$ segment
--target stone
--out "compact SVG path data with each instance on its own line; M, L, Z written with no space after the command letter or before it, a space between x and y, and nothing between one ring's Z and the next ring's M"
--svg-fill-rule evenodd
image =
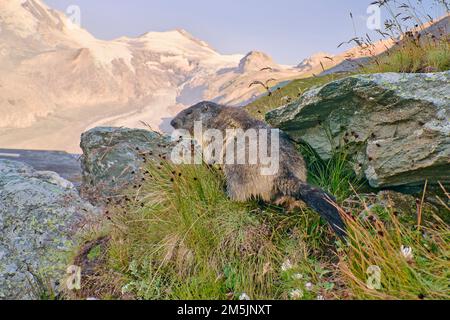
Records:
M98 215L98 211L89 203L81 199L73 184L53 172L40 172L23 163L9 160L0 160L0 299L39 299L52 294L57 294L62 290L61 286L67 267L68 257L75 242L74 235L90 218Z
M161 161L168 157L169 147L170 142L169 138L148 130L121 128L102 127L100 128L95 128L81 135L81 145L83 152L81 159L82 173L82 193L94 203L98 204L105 203L106 198L122 195L128 187L138 184L143 177L142 169L147 161Z
M356 173L366 177L372 187L379 188L422 185L427 178L430 184L440 182L447 185L450 181L450 71L430 74L401 74L395 73L356 75L329 83L321 87L306 92L299 100L268 113L265 118L270 124L283 130L298 142L306 142L325 160L330 159L334 151L346 149L354 161L354 169Z

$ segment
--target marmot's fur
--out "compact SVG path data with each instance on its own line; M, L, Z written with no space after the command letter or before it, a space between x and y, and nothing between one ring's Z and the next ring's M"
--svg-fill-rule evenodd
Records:
M306 183L307 173L305 161L285 134L280 131L279 156L279 169L276 174L266 176L261 174L261 165L254 165L224 164L224 171L227 182L227 190L231 199L238 201L245 201L254 197L269 202L282 202L287 199L301 200L316 211L329 222L334 231L341 237L345 236L345 225L336 208L333 204L335 200L325 192ZM270 132L272 128L265 123L257 120L248 115L243 109L223 106L210 102L202 102L181 112L171 123L174 128L188 130L193 136L195 121L202 121L203 130L214 129L222 131L224 136L227 129L241 129L245 131L249 129L260 129L268 131L269 151L270 149Z

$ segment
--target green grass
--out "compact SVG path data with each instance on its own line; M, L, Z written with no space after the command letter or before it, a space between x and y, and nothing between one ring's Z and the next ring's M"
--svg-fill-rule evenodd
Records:
M309 256L305 245L306 231L313 235L309 240L310 250L321 250L324 246L321 234L327 231L321 227L318 218L309 218L310 212L298 212L292 215L286 215L279 208L261 206L255 202L241 204L229 200L224 191L224 181L216 170L203 166L190 166L174 167L168 164L161 168L149 167L153 181L145 185L136 196L137 201L123 214L118 214L113 221L116 227L111 244L113 268L126 274L125 289L145 299L236 299L244 292L253 299L272 299L287 297L291 285L282 279L281 265L285 260L302 261ZM289 236L291 231L299 234L294 237Z
M435 215L433 221L427 221L421 226L410 227L400 222L396 214L396 208L372 208L366 211L371 219L347 219L347 223L350 227L349 245L342 249L340 256L339 272L342 281L357 299L381 299L430 300L439 299L448 300L450 296L448 288L450 277L449 263L450 251L449 241L450 237L450 227ZM368 276L367 271L372 265L380 269L380 287L376 289L368 288L367 283ZM402 247L410 247L412 253L410 257L406 257L402 252Z
M429 24L437 22L431 16L433 13L440 12L446 15L444 19L448 19L450 12L449 4L447 0L438 0L434 1L434 12L424 7L421 0L414 0L403 2L400 6L397 1L377 1L378 6L384 10L389 16L384 22L384 32L380 32L385 40L392 40L397 44L385 53L378 57L373 57L373 63L361 69L360 73L399 72L405 73L428 72L435 72L446 71L450 69L450 51L449 36L443 22L438 29L434 27L434 30L426 29ZM374 44L368 35L360 37L360 45L369 48ZM414 24L410 23L414 20ZM414 29L411 28L415 25Z
M338 201L343 201L356 192L363 186L364 182L355 175L353 168L354 164L350 158L347 149L339 148L335 150L330 160L324 161L320 157L310 145L306 144L299 144L299 150L305 159L308 166L308 179L311 184L318 186L336 197Z
M372 73L395 72L407 73L430 72L440 72L450 70L450 47L449 38L439 40L418 42L413 39L406 40L398 47L393 49L379 57L372 59L372 63L365 67L361 68L360 73Z
M83 290L84 295L108 299L130 298L137 299L238 299L244 292L252 299L314 299L321 297L328 299L412 299L425 298L448 299L450 295L445 289L448 283L449 227L438 218L422 222L421 231L426 231L426 237L421 236L416 224L401 224L395 216L396 208L370 206L362 199L358 202L361 208L345 207L345 201L339 201L345 209L344 215L353 214L354 218L346 218L349 228L350 240L348 244L337 242L328 227L315 213L308 209L298 209L289 213L281 208L254 201L239 203L229 200L224 190L224 179L220 170L203 165L193 166L149 165L147 178L140 189L132 188L122 202L109 208L110 219L97 232L103 237L106 233L110 239L106 262L92 278L83 278L89 284ZM345 156L337 155L328 163L313 163L311 177L342 199L351 193L350 183L358 182L345 169L348 164ZM367 268L374 264L383 270L381 290L367 290ZM414 259L407 262L401 254L401 245L413 247ZM367 216L380 217L377 223L367 220ZM336 179L326 179L324 175L335 175ZM95 247L88 253L97 256ZM312 153L308 160L315 160Z
M111 209L112 220L107 227L111 236L107 269L123 278L121 291L143 299L238 299L243 292L253 299L288 299L291 291L298 289L305 291L305 283L314 281L316 288L308 292L302 298L314 298L318 295L331 296L333 287L329 282L325 269L330 266L326 259L333 244L333 236L317 214L307 209L299 210L288 214L278 207L264 205L256 201L237 203L229 200L224 190L224 181L219 171L202 165L174 167L168 164L161 167L149 166L151 176L141 189L130 196L133 200ZM293 267L283 271L282 264L289 260ZM303 274L301 278L292 277L291 272ZM108 277L96 281L108 281Z
M87 256L87 257L89 261L93 261L99 258L100 257L102 252L101 251L102 249L100 245L98 245L96 246L90 250Z

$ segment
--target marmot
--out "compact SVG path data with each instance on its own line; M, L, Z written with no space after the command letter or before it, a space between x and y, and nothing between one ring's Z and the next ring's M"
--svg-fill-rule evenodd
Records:
M224 171L227 182L227 192L231 199L242 202L254 198L260 198L267 202L281 203L288 199L301 200L320 214L331 226L338 236L342 238L346 235L344 222L334 204L334 198L322 190L311 186L307 184L307 170L304 160L291 141L284 133L280 132L279 141L279 168L275 175L261 175L260 165L238 164L230 164L224 163ZM272 127L261 121L254 119L242 108L229 107L210 102L202 102L183 111L176 116L170 124L176 129L189 131L193 136L195 122L200 121L204 129L215 129L224 133L230 129L241 129L245 131L251 129L272 131Z

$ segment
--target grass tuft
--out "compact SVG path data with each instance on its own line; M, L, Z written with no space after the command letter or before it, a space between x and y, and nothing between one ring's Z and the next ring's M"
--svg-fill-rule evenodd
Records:
M348 152L345 148L338 148L333 153L331 159L325 161L316 153L314 149L305 143L306 144L300 144L299 148L308 165L308 179L311 184L318 186L336 197L338 201L343 201L358 191L364 182L356 176L352 167L354 165Z
M400 299L410 300L437 299L450 299L450 293L448 287L450 277L449 264L450 247L449 243L450 229L439 217L435 216L435 222L427 222L425 226L417 227L417 225L412 228L400 222L394 208L382 208L375 206L366 210L364 216L347 216L346 222L349 227L349 243L340 250L339 274L342 282L346 284L351 297L355 299L381 299L385 300Z
M373 61L367 66L362 67L360 73L381 73L388 72L411 73L421 73L440 72L450 70L450 43L448 38L431 41L418 41L414 39L407 38L397 47L387 53L372 59Z
M174 166L170 164L148 164L146 180L139 189L132 188L123 200L109 208L109 220L101 230L102 240L107 233L108 249L97 247L104 240L92 241L83 248L87 258L81 260L91 268L92 260L104 257L95 272L84 277L82 293L86 296L107 299L178 299L237 300L244 293L252 299L448 299L449 228L440 218L428 219L429 214L424 212L420 228L415 224L400 223L395 205L368 204L362 196L357 207L341 209L349 228L349 243L337 242L328 227L315 212L305 208L288 213L284 209L254 201L239 203L229 200L225 192L224 179L220 170L204 165ZM336 156L333 164L312 164L321 169L312 173L325 188L340 193L342 199L350 192L342 185L334 184L332 179L319 180L327 174L336 175L336 181L354 179L339 171L347 166L345 157ZM381 286L374 290L367 288L368 268L376 265L381 271ZM406 258L402 253L402 247L412 247L413 258ZM343 206L347 201L338 201Z
M256 201L237 203L229 200L224 190L224 181L218 170L205 166L175 166L166 163L163 167L150 165L148 169L152 178L130 196L131 201L114 209L110 228L109 267L124 276L122 292L144 299L237 299L244 293L253 299L280 299L289 297L289 291L295 290L300 280L305 281L311 276L286 282L286 272L280 266L289 259L294 268L305 269L300 265L309 259L320 265L318 257L323 256L330 246L330 235L316 214L306 209L287 214L280 208L262 205ZM317 288L325 294L327 286ZM315 276L320 285L319 276Z

